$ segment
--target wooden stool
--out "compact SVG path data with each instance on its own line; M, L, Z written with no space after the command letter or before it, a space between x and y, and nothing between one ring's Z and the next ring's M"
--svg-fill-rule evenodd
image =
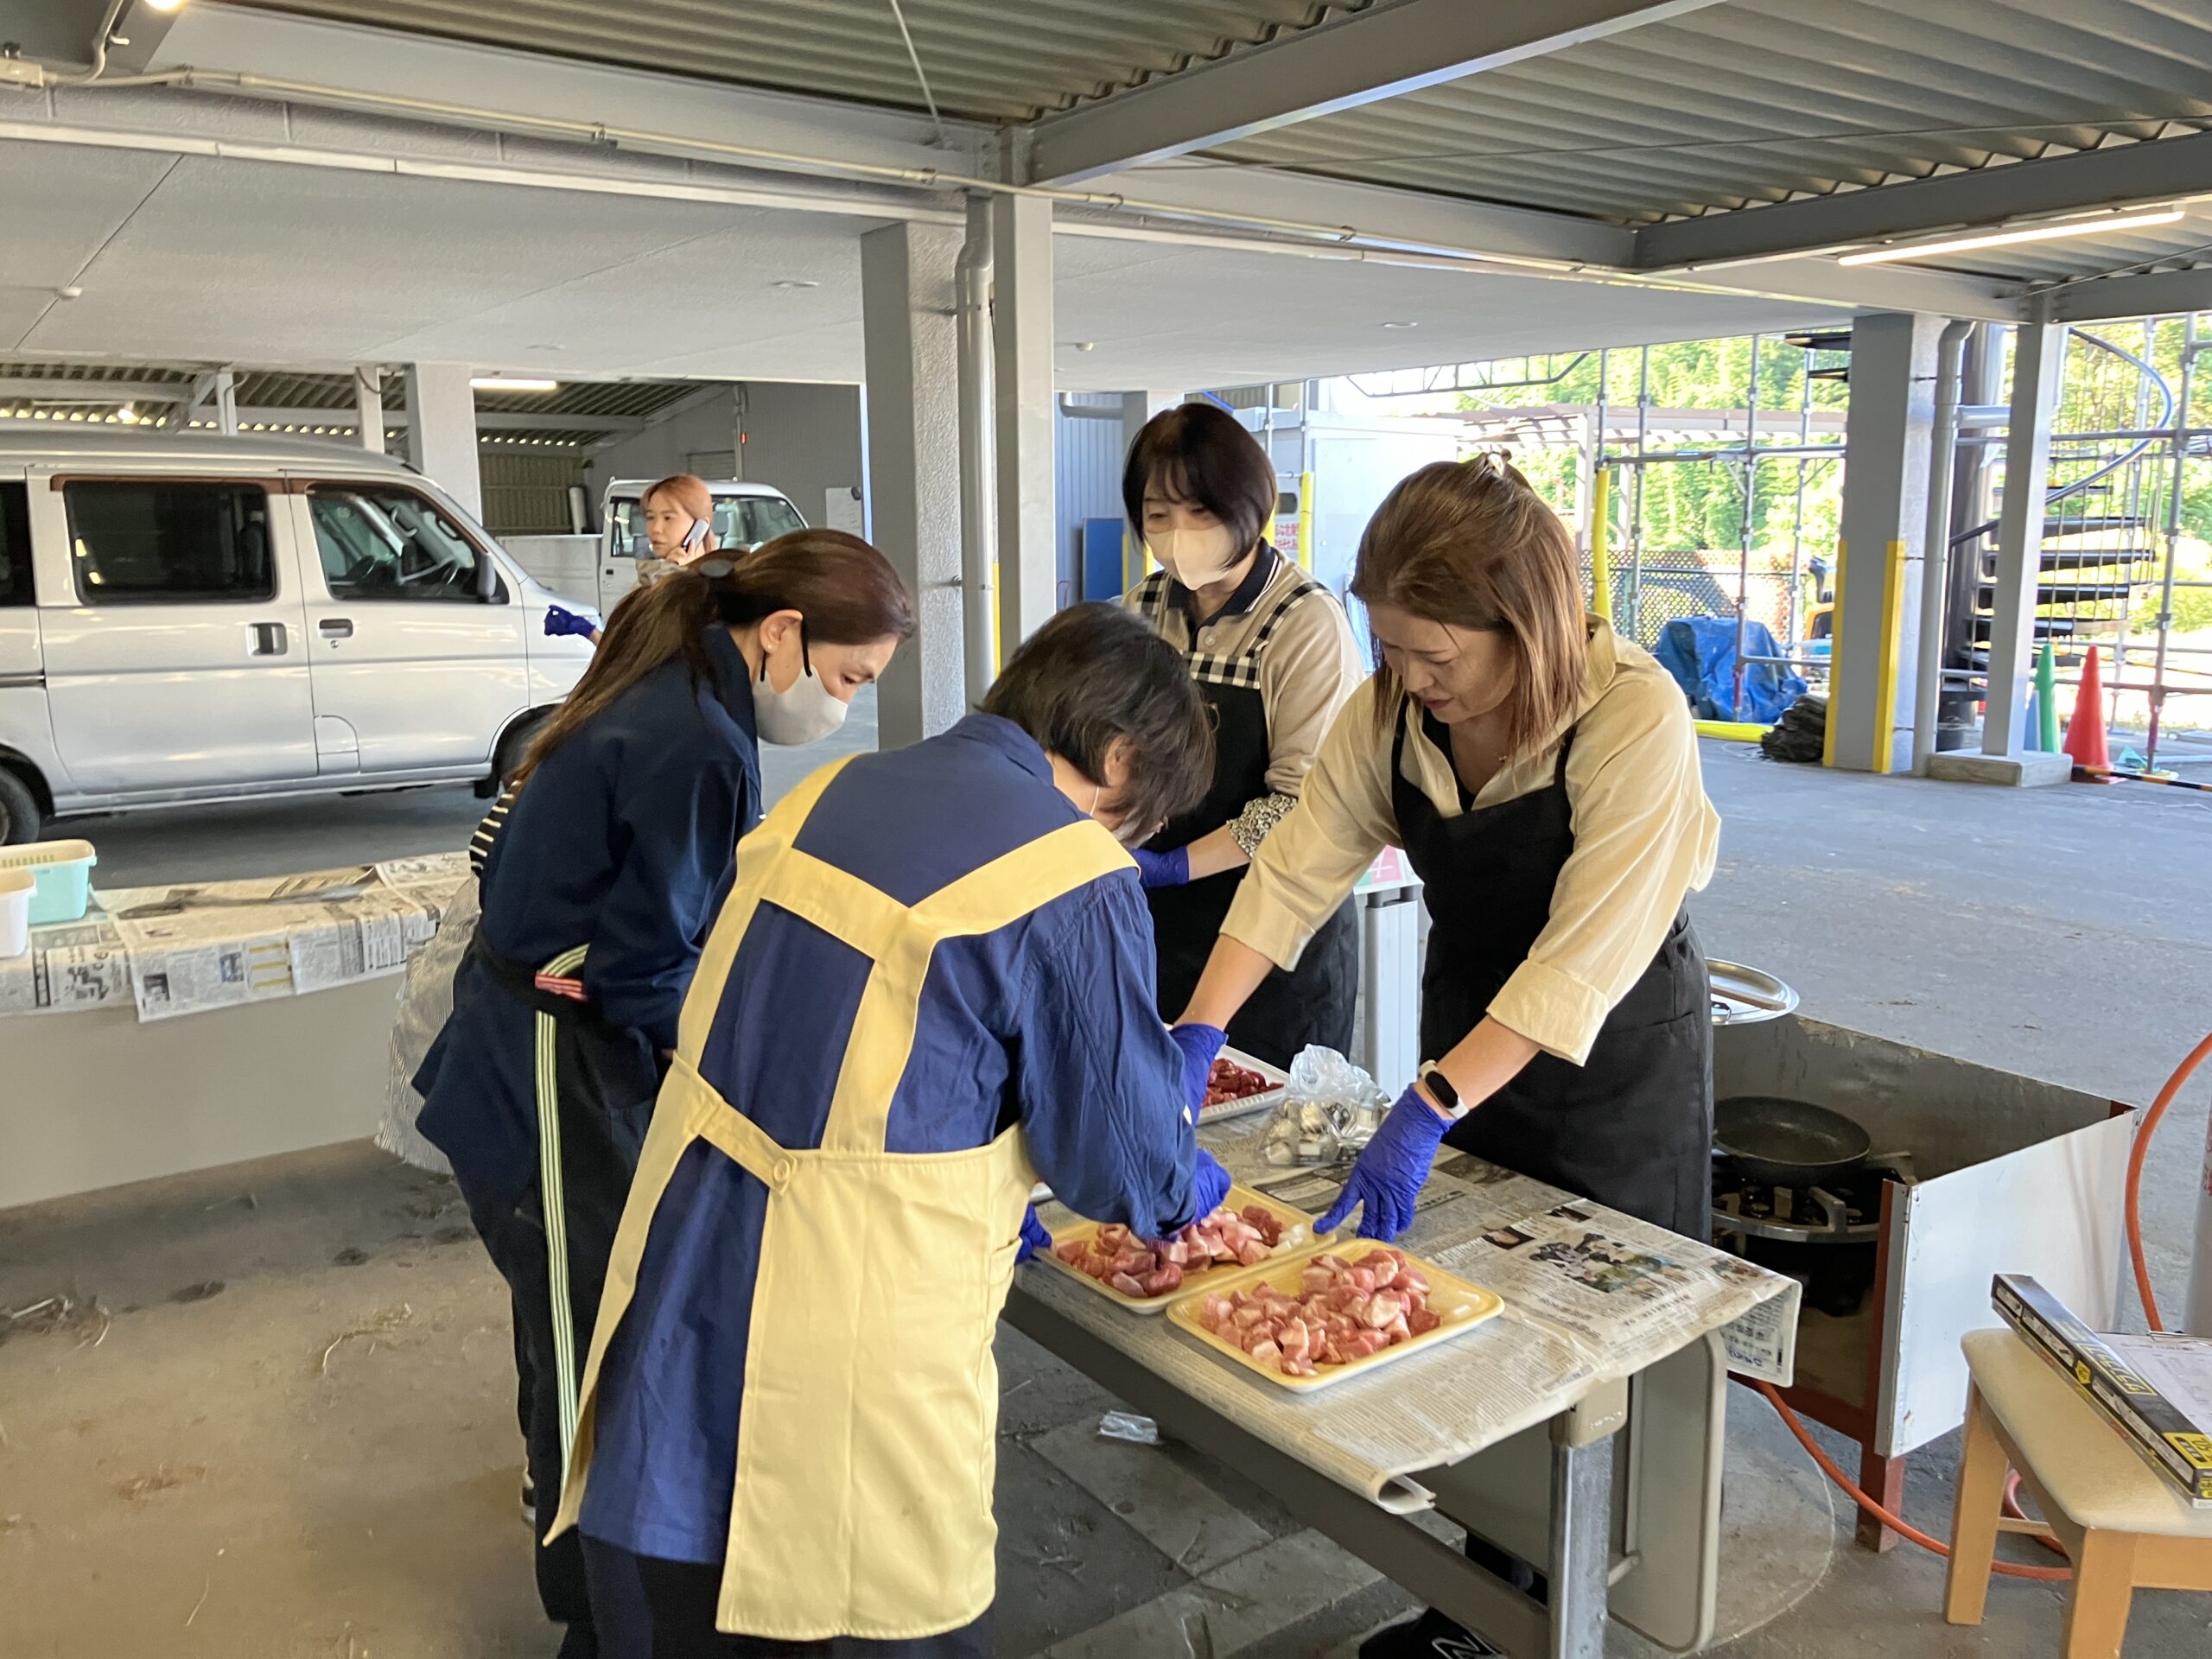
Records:
M1969 1332L1962 1344L1972 1378L1946 1587L1945 1618L1953 1624L1980 1624L1999 1531L2055 1537L2073 1562L2063 1636L2063 1659L2118 1659L2135 1587L2212 1591L2212 1510L2197 1510L2145 1463L2123 1438L2053 1367L2008 1327ZM2014 1520L2002 1515L2002 1494L2011 1469L2017 1469L2050 1524Z

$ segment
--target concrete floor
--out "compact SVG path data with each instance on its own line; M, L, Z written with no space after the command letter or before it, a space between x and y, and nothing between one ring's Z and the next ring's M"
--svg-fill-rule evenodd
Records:
M352 1146L0 1215L0 1310L67 1293L80 1312L21 1320L0 1341L0 1654L75 1658L156 1652L236 1657L549 1654L528 1581L504 1299L447 1186ZM1777 767L1739 747L1707 746L1707 785L1726 819L1722 869L1694 908L1709 950L1782 973L1819 1018L2140 1102L2212 1021L2212 804L2176 791L2077 786L2021 794ZM1360 1632L1404 1610L1406 1598L1224 1470L1180 1451L1128 1447L1096 1436L1109 1396L1008 1332L1000 1489L1002 1653L1083 1659L1248 1654L1345 1659ZM2058 1599L2048 1586L2000 1582L1982 1630L1952 1630L1937 1618L1941 1565L1910 1548L1878 1559L1850 1546L1850 1517L1762 1402L1732 1389L1721 1624L1730 1659L1801 1659L1872 1651L1906 1659L2056 1653ZM307 868L455 845L478 810L463 791L168 815L90 825L110 883ZM2144 1200L2158 1288L2170 1310L2179 1306L2209 1086L2198 1083L2170 1120ZM2212 1597L2148 1593L2138 1600L2130 1659L2181 1659L2212 1647ZM1936 1531L1947 1530L1952 1447L1916 1459L1906 1510ZM772 754L773 788L823 757ZM1613 1652L1645 1659L1649 1646L1617 1629Z

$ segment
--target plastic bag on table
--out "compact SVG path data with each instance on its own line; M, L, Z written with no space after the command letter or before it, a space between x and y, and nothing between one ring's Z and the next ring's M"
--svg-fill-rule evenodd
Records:
M1268 1125L1263 1153L1269 1164L1279 1166L1331 1164L1348 1160L1366 1146L1390 1107L1390 1099L1366 1072L1332 1049L1313 1045L1301 1051L1290 1065L1286 1094Z

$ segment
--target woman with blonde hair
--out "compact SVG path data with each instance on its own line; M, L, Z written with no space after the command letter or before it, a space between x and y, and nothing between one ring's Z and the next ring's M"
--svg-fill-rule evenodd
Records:
M1322 1230L1361 1211L1360 1234L1389 1239L1407 1230L1440 1142L1693 1237L1708 1229L1712 1098L1710 1003L1706 963L1682 903L1713 872L1719 822L1702 788L1694 728L1680 688L1649 654L1586 612L1573 538L1516 468L1489 455L1424 467L1399 483L1363 533L1351 590L1366 605L1383 665L1352 697L1324 742L1297 806L1260 847L1184 1019L1219 1027L1275 966L1288 967L1385 843L1404 848L1434 920L1423 975L1420 1072L1357 1160ZM1370 1639L1366 1659L1484 1651L1434 1611Z
M1433 923L1424 975L1421 1074L1354 1173L1339 1211L1364 1205L1361 1232L1387 1237L1403 1230L1439 1140L1666 1227L1700 1236L1706 1225L1710 1138L1710 1007L1704 961L1682 905L1713 868L1719 821L1702 789L1694 728L1678 686L1650 656L1585 610L1573 537L1516 468L1484 456L1421 468L1395 488L1363 534L1351 589L1366 604L1383 665L1347 705L1321 749L1300 805L1262 846L1185 1017L1217 1026L1272 966L1290 962L1382 844L1402 845L1422 879Z
M639 499L639 515L647 552L639 556L638 586L649 586L675 571L697 563L718 550L719 543L714 530L715 504L710 486L700 476L686 474L663 478L647 487ZM603 628L588 615L554 606L547 608L543 628L547 636L576 635L598 644Z

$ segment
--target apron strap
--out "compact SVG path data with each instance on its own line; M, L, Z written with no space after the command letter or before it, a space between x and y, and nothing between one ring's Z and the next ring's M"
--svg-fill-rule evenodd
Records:
M558 1100L557 1054L558 1021L542 1007L535 1014L536 1086L538 1124L541 1201L546 1234L561 1447L564 1465L575 1442L577 1416L577 1373L574 1315L566 1233L565 1195ZM566 977L582 964L588 947L578 945L551 958L539 972L539 982Z
M702 1054L736 952L762 896L764 884L781 853L790 849L816 804L852 756L845 756L821 768L801 781L737 847L733 887L710 931L680 1014L677 1054L696 1063Z
M824 1150L880 1153L885 1148L890 1107L912 1048L921 995L935 948L944 938L995 932L1080 887L1134 864L1130 855L1103 826L1086 817L1042 836L982 866L904 912L895 933L878 952L860 1000L834 1091L822 1142ZM817 923L856 948L867 949L859 931L874 918L858 912L836 925L826 919ZM780 906L785 902L786 885L779 879L772 899Z

